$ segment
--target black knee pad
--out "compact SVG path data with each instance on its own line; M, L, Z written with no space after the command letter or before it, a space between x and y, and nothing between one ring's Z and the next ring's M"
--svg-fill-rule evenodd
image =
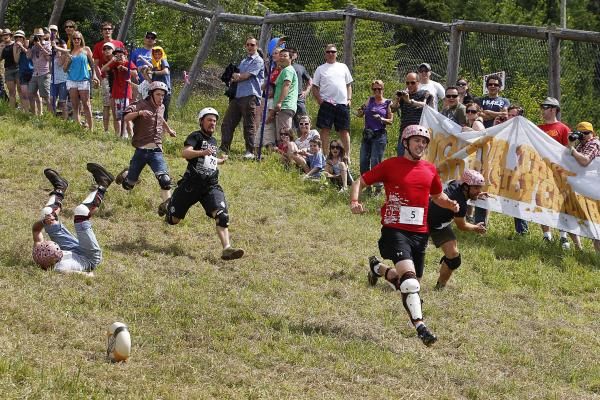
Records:
M460 253L457 257L450 259L444 256L441 258L440 263L445 262L448 267L450 270L454 270L458 268L461 264L461 256Z
M156 176L157 179L162 190L170 190L171 188L171 179L169 175L167 174L161 174Z
M216 214L215 217L217 226L224 227L222 228L227 228L229 224L229 216L226 209L219 209Z
M126 190L132 190L134 187L134 185L129 183L126 178L122 183L122 187Z

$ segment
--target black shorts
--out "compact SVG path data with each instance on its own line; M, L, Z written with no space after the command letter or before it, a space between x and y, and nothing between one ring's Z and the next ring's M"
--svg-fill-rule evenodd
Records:
M424 270L425 254L429 235L424 233L418 233L386 227L382 227L381 232L381 237L378 242L381 256L385 259L389 259L395 264L400 261L411 259L414 265L416 274L418 278L422 278Z
M219 184L208 185L183 179L179 181L170 201L168 210L168 214L179 219L184 219L187 212L195 203L200 202L205 211L206 215L212 218L215 211L221 209L227 212L227 206L223 190Z
M453 231L450 224L445 227L441 229L430 229L430 236L437 249L449 241L456 240L456 236Z
M350 110L347 105L341 104L334 105L324 101L320 106L317 118L317 127L320 128L331 129L332 125L334 126L336 131L350 130Z

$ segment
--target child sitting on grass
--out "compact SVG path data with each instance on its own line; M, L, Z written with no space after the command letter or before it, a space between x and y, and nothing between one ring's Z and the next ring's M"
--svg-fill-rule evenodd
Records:
M329 148L329 153L326 162L324 173L328 180L336 184L340 188L340 192L345 192L348 188L348 159L345 154L345 150L342 143L337 140L331 140Z
M298 152L298 148L294 141L294 130L286 128L282 128L280 132L280 142L276 149L276 150L281 156L281 160L283 164L287 167L293 162L292 157Z
M325 158L321 150L321 146L322 144L320 139L312 139L310 141L309 154L305 161L303 157L294 157L294 160L305 173L302 177L303 180L308 179L320 179L323 170L325 165Z

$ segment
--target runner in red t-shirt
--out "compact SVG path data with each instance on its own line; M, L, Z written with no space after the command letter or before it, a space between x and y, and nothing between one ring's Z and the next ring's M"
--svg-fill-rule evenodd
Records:
M366 173L352 185L350 206L353 213L364 213L364 207L358 200L360 192L365 188L379 182L384 184L387 199L381 209L382 234L379 240L379 247L382 257L393 261L395 268L388 268L375 257L370 258L369 284L374 285L379 277L384 277L393 288L401 292L403 304L417 332L419 338L428 346L434 343L438 338L424 325L419 294L420 288L419 281L423 274L425 254L428 238L427 214L430 199L439 206L458 213L459 204L451 199L443 192L440 178L434 165L427 161L421 159L430 141L430 131L421 125L409 125L403 131L402 142L406 150L403 156L387 159Z

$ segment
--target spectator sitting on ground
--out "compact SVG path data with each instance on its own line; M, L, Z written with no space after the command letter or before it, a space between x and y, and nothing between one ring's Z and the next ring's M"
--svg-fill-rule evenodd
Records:
M346 192L348 188L348 158L345 153L345 150L341 141L335 140L331 140L329 147L329 153L327 157L324 173L328 180L336 184L340 188L340 192Z
M308 179L319 179L324 169L326 161L321 149L321 139L310 139L310 145L309 154L306 159L299 157L294 157L294 160L300 167L305 173L302 177L303 180Z
M290 128L283 128L279 134L281 140L276 150L281 156L281 161L286 167L290 165L293 161L293 156L297 154L298 148L294 140L294 130Z
M298 137L295 141L298 151L298 155L305 157L307 157L309 153L310 143L311 140L316 138L320 139L320 135L318 131L314 129L311 129L311 118L307 115L305 115L300 118L299 123L299 128Z

